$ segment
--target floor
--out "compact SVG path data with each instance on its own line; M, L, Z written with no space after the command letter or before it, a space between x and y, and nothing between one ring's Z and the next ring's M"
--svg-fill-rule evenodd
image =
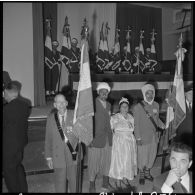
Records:
M33 121L29 122L29 128L28 132L29 142L25 149L24 154L24 158L23 162L27 175L27 179L29 192L36 193L47 192L51 193L55 192L53 180L53 173L47 171L49 170L46 164L44 157L44 151L45 129L45 122L44 118L49 112L53 105L48 106L50 107L38 108L33 108L31 115L31 119L37 118L37 116L44 119L37 122ZM130 182L133 186L136 186L138 192L148 193L152 192L152 182L146 181L145 185L139 185L139 177L136 175L135 179ZM88 170L86 167L83 171L82 193L87 193L89 187L88 174ZM158 157L155 162L153 167L151 173L154 177L160 174L161 169L162 157ZM96 192L99 193L105 190L101 188L102 182L102 177L98 176L96 180ZM6 187L3 178L2 183L2 192L8 192ZM115 181L111 179L110 182L115 187ZM87 160L84 160L84 165L87 165Z

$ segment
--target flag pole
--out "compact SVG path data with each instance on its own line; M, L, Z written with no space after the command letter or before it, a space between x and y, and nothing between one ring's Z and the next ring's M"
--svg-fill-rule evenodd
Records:
M77 193L81 193L81 173L82 175L81 167L82 169L81 164L81 142L79 138L78 147L78 155L77 168L77 172L76 176L77 174L76 183L76 191ZM87 43L87 41L89 33L89 27L88 29L86 18L84 21L83 32L82 30L83 34L81 34L81 35ZM88 45L84 42L82 46L81 44L81 65L83 62L83 57L84 51L84 47ZM76 99L75 111L77 110L78 102L78 98L77 100ZM75 121L76 114L75 116L74 114L74 118L73 121ZM80 72L81 73L81 70L80 68ZM88 47L87 50L88 52ZM80 76L82 75L80 74ZM77 95L77 99L78 97Z

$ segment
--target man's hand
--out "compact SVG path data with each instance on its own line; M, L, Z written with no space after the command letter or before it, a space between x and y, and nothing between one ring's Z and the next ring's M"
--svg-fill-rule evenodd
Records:
M140 139L135 141L137 142L137 145L142 145L142 140Z
M172 187L172 185L178 181L179 179L178 175L177 177L178 173L177 175L177 169L175 168L176 169L172 169L170 170L166 180L165 181L166 185L169 185L167 186Z
M50 169L53 169L53 162L52 158L48 159L47 160L47 164Z

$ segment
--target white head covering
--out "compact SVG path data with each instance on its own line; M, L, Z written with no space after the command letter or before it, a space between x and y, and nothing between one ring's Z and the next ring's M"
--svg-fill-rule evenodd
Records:
M145 84L141 89L144 99L144 101L151 105L153 103L155 95L155 89L153 85L149 84ZM153 100L150 102L148 102L145 95L146 91L149 91L147 90L152 90L154 95Z
M96 89L98 94L99 94L99 90L102 89L107 89L109 93L110 91L111 90L109 85L105 82L102 82L98 84L97 89Z
M122 97L120 101L119 100L119 105L124 102L128 104L129 104L129 102L127 98Z

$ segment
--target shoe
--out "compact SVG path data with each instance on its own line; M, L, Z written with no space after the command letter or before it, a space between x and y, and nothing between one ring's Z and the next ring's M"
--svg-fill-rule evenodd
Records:
M150 173L150 169L144 169L144 178L152 182L154 178L152 176Z
M95 181L90 181L89 193L95 193L96 192L95 185Z
M139 184L142 185L146 184L145 183L145 179L144 178L140 178L139 180Z
M144 171L143 170L139 170L139 176L140 174L139 179L139 181L140 185L144 185L145 183L144 175Z
M103 176L103 179L102 188L106 189L111 190L114 188L112 186L109 182L109 176Z

